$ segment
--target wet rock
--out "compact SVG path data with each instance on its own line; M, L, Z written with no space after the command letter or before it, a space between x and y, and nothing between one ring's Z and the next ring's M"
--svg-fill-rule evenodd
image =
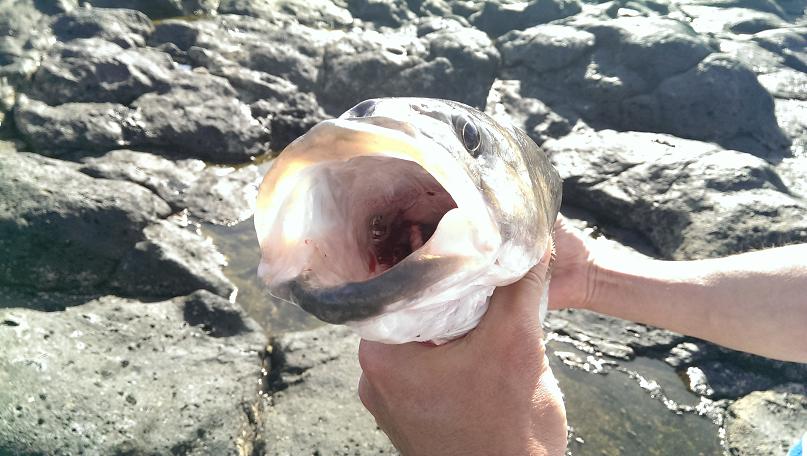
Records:
M218 9L219 14L235 14L265 19L276 20L280 16L289 15L301 24L314 27L341 27L351 25L353 18L347 9L330 0L262 0L258 1L252 0L222 0Z
M564 197L568 203L586 208L605 222L641 233L664 258L683 259L723 256L752 249L805 241L807 237L807 208L799 198L792 195L773 167L761 159L739 152L721 149L715 145L649 133L601 131L596 133L579 130L559 140L549 140L544 144L564 179Z
M29 95L50 105L55 105L71 102L107 102L128 105L142 94L159 90L165 90L170 84L173 62L167 54L150 49L124 49L113 43L95 38L89 39L77 39L59 48L44 61L35 75Z
M741 368L728 362L718 361L707 361L687 369L686 374L689 379L690 389L697 394L716 399L741 397L753 391L759 391L771 388L778 383L775 379L764 373Z
M129 133L123 127L130 122L132 111L124 105L109 103L67 103L54 107L36 100L31 100L24 96L19 99L14 111L15 124L23 137L37 152L49 155L60 155L67 151L105 151L119 148L130 143Z
M236 454L246 443L242 439L253 426L249 421L251 406L256 399L256 382L260 375L260 356L266 344L265 336L240 308L208 292L196 292L190 296L149 304L112 297L106 297L56 313L44 313L20 308L0 310L0 343L4 348L0 356L0 368L5 375L0 400L5 406L0 409L0 454L107 454L120 453L143 454Z
M207 15L215 12L220 0L83 0L83 2L97 7L106 8L126 8L141 11L153 19L167 18L172 17L198 15Z
M145 43L147 38L153 30L153 24L143 13L129 9L79 8L56 17L52 25L53 34L59 41L66 42L80 38L98 38L112 42L123 48L142 47Z
M207 167L201 160L169 160L153 154L128 150L116 150L99 157L84 157L79 170L91 176L108 179L125 180L144 186L162 198L176 211L187 209L195 219L218 224L232 224L237 223L251 216L260 176L256 166L250 165L236 169L228 167Z
M356 387L361 372L357 359L358 337L344 327L328 326L316 330L286 334L274 340L272 344L271 374L273 391L271 404L265 409L262 436L267 448L267 454L275 455L292 454L313 454L331 452L342 454L367 455L385 453L396 453L386 436L378 429L372 416L362 406L357 396Z
M512 2L485 1L480 11L470 17L471 23L476 27L492 36L497 37L511 30L520 30L577 14L581 11L580 1L574 0L533 0L528 2Z
M167 216L170 210L167 204L148 190L133 183L92 178L75 170L69 163L45 158L35 154L5 152L0 167L0 257L5 258L0 265L0 283L45 290L83 290L103 284L113 272L122 257L142 236L141 230L159 217Z
M162 298L187 294L195 290L204 289L224 297L231 297L236 287L223 275L222 268L226 261L209 239L205 239L170 222L162 221L146 227L143 231L144 240L137 242L131 250L124 255L110 280L110 286L123 296L135 296L141 298Z
M668 331L582 310L564 310L551 313L545 323L545 328L550 331L566 335L593 348L601 353L614 358L625 359L632 359L636 353L645 353L662 349L674 345L683 340L684 336Z
M197 158L218 163L236 163L248 161L252 157L268 151L270 138L268 126L263 124L253 117L249 106L237 99L234 91L226 80L212 76L194 75L187 85L175 86L165 93L148 93L137 99L131 106L136 109L135 122L137 135L130 143L160 149L164 154L179 158ZM215 86L224 96L219 96L212 90L206 88L211 85ZM196 87L198 80L202 80L204 91Z
M324 65L320 72L318 97L327 113L341 113L363 99L390 96L420 96L452 99L474 106L483 107L494 79L499 60L498 52L487 37L477 30L464 28L432 32L419 40L411 36L399 35L392 37L371 32L351 37L350 41L335 43L325 50Z
M726 417L726 443L730 454L740 456L772 456L786 454L790 447L805 433L804 424L807 420L807 391L803 384L792 384L789 391L766 391L754 392L734 402L729 408Z
M414 18L414 14L408 9L406 0L347 0L348 8L353 17L374 23L380 26L399 27L406 22Z

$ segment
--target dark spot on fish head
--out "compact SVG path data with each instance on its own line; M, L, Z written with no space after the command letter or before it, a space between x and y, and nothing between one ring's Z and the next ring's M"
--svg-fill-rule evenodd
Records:
M455 115L452 122L456 133L468 153L475 158L478 157L481 151L482 141L482 136L476 124L468 117L464 115Z
M374 111L377 104L377 99L370 99L361 102L356 105L348 111L347 116L349 118L361 118L370 116Z

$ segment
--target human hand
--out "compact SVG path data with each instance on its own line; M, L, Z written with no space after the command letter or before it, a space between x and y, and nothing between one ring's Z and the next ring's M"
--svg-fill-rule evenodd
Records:
M566 447L566 418L560 390L548 364L540 321L538 301L546 282L546 272L549 259L547 254L543 261L518 282L494 292L487 312L478 326L464 337L440 346L431 346L419 343L388 345L362 340L359 349L359 360L363 370L359 385L359 395L363 403L403 455L562 455Z
M592 249L592 241L586 237L583 233L569 224L565 217L559 215L556 221L554 229L554 235L556 258L551 270L551 280L549 286L549 309L578 308L590 308L597 291L597 281L599 270Z

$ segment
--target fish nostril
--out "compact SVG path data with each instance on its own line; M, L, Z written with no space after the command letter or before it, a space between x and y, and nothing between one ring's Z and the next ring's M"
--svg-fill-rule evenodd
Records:
M371 99L361 102L349 110L350 117L366 117L373 113L376 105L376 101Z

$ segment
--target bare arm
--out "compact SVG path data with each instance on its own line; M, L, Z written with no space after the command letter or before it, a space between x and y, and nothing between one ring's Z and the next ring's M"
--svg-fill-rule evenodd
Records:
M580 307L626 319L656 326L711 341L730 348L787 361L807 362L807 244L794 245L714 259L691 261L662 261L622 254L594 246L562 222L557 227L558 266L550 283L550 304L553 308L566 307ZM575 282L579 291L572 289Z

